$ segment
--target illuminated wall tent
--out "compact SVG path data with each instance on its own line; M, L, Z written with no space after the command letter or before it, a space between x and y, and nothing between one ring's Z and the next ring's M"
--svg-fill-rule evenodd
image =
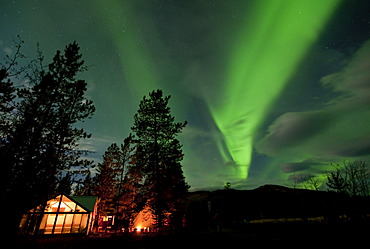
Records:
M90 234L93 228L93 222L97 213L97 202L98 198L95 196L69 196L61 194L50 200L45 204L31 210L23 215L20 225L20 231L29 234L81 234Z

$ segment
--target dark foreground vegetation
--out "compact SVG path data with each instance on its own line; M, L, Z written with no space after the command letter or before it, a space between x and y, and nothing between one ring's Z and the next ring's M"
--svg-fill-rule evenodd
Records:
M176 122L168 105L170 96L165 96L160 89L151 91L148 97L144 96L134 117L134 124L131 128L132 131L120 146L114 142L103 155L103 162L96 166L88 158L91 152L80 147L80 142L92 136L84 130L82 123L87 119L91 118L95 110L94 103L86 97L87 81L80 79L80 75L87 70L78 44L74 42L67 45L63 51L57 50L50 64L45 65L44 57L38 46L36 59L30 60L21 51L23 40L19 37L14 43L15 52L0 61L0 153L1 163L0 186L0 202L12 205L0 205L0 212L7 215L7 226L1 234L5 237L13 236L17 232L20 218L24 214L61 194L81 196L97 196L100 200L97 207L97 217L110 216L115 218L117 227L128 229L136 216L142 209L149 209L154 214L158 228L164 226L168 212L180 222L182 216L180 202L186 194L189 187L183 174L181 162L183 158L182 145L177 137L188 122Z
M364 245L368 240L368 228L370 223L367 220L362 222L332 224L284 223L252 224L241 226L237 229L225 229L219 232L212 230L201 232L181 232L170 234L146 234L148 235L139 234L117 235L118 236L109 235L93 237L70 237L62 236L51 238L46 237L42 238L23 238L12 244L11 248L44 248L67 249L122 248L247 248L253 246L262 246L283 245L289 248L297 247L303 245L318 246L329 245L333 246L346 245Z
M183 228L176 231L164 230L160 233L146 233L96 234L88 237L84 236L67 236L21 237L12 243L12 248L90 248L204 248L245 248L258 245L263 246L281 245L289 248L301 246L329 246L364 245L368 239L368 234L370 222L369 211L369 198L355 198L337 193L286 188L281 186L266 185L254 190L239 191L235 190L204 191L188 193L186 220Z

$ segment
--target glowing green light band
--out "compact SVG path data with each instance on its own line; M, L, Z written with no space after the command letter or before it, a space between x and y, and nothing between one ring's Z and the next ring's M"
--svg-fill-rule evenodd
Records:
M215 122L224 137L227 151L221 151L225 161L233 161L237 168L237 172L233 172L237 178L247 178L250 164L253 145L253 135L264 119L274 101L283 90L290 77L294 74L295 70L319 35L340 0L326 0L322 1L316 0L309 1L293 0L265 0L253 2L253 7L248 13L245 24L233 47L230 59L227 77L220 96L215 100L208 98L208 104ZM250 0L245 2L250 8ZM224 150L225 146L219 146L220 150Z
M109 11L102 11L103 16L103 20L110 34L113 38L119 57L125 78L133 95L140 99L151 90L160 88L161 77L155 64L150 55L148 47L143 36L140 32L134 12L130 2L126 1L112 0L106 1L97 1L98 8L104 9L106 5L109 5Z

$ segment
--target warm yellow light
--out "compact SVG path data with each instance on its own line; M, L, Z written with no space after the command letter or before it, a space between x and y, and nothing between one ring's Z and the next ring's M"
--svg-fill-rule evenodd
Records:
M56 202L51 206L55 208L56 206L56 209L59 205L59 202L60 201Z

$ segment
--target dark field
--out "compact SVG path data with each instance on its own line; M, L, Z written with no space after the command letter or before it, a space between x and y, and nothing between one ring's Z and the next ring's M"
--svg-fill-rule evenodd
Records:
M257 224L249 224L237 229L230 229L219 232L212 231L192 233L193 232L184 232L173 234L138 234L120 235L114 236L110 235L106 235L99 237L67 237L63 236L38 238L19 238L13 242L10 248L32 248L75 249L116 248L206 248L256 248L259 246L267 246L269 247L282 246L290 248L305 247L317 247L321 248L325 247L334 248L338 246L356 248L367 248L370 241L370 228L368 222L358 222L349 224Z

